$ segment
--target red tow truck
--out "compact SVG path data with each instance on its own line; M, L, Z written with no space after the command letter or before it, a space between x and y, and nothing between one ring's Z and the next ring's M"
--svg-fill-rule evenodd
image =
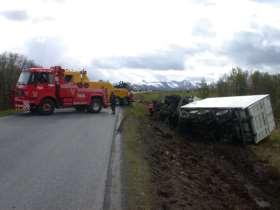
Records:
M80 111L86 111L92 113L97 113L101 111L102 107L106 108L108 105L107 94L105 90L101 89L94 89L84 86L78 85L66 79L64 75L65 70L59 66L55 66L50 68L30 68L22 71L17 83L15 90L15 96L14 100L16 111L29 111L33 113L37 112L44 115L52 114L56 108L62 108L73 107Z

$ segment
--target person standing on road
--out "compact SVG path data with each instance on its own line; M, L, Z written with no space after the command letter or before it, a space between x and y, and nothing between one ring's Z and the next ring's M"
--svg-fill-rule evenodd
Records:
M111 110L112 108L112 114L115 114L116 104L116 96L114 92L112 92L110 98Z

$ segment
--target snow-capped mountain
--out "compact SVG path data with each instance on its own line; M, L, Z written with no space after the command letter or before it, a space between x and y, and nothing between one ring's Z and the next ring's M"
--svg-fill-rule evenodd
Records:
M167 81L157 82L148 82L144 81L140 84L133 84L132 87L135 90L139 91L156 90L187 90L192 89L196 87L196 82L192 82L187 80L183 80L181 81L171 81L165 82Z

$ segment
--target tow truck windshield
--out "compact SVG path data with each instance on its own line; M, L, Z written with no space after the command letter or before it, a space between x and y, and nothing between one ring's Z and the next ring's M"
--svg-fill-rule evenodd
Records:
M24 72L26 71L22 72L19 78L18 83L19 84L27 85L28 84L41 84L45 83L49 84L53 83L53 75L46 72Z
M22 71L18 80L18 83L21 84L25 85L29 83L31 72L29 72L23 71L23 73Z

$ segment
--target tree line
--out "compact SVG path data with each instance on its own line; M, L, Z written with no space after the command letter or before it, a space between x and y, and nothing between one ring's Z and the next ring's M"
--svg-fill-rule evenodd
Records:
M28 68L36 65L35 64L32 60L30 60L23 56L15 53L2 53L4 54L0 54L0 110L4 110L7 109L12 108L12 102L13 92L17 81L21 71L25 68Z
M239 95L262 94L270 94L272 104L275 116L278 119L280 119L280 74L271 74L259 71L245 71L238 67L232 69L230 73L223 76L215 83L207 84L206 80L202 80L199 85L198 91L198 95L203 98L207 97L218 96L232 96ZM12 108L12 103L13 91L21 71L26 68L37 66L33 61L21 55L13 53L4 53L0 55L0 110ZM124 85L124 82L119 84Z
M240 96L244 95L265 94L270 94L271 101L274 113L276 119L280 119L280 74L270 74L266 72L256 71L248 72L250 71L245 71L238 67L232 69L230 73L223 76L216 82L211 84L207 84L205 80L202 80L199 85L198 92L199 96L205 98L205 97L224 96Z

